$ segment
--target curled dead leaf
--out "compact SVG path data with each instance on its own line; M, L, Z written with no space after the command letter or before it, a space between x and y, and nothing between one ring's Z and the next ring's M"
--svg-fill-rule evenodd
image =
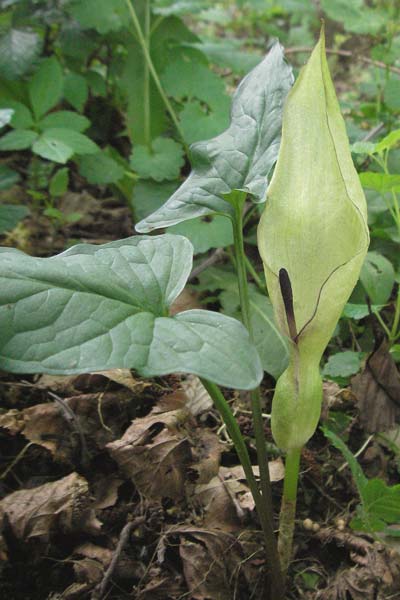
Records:
M59 480L30 489L23 489L10 494L0 501L0 530L6 526L18 540L28 541L32 539L48 542L53 534L57 532L62 534L83 530L92 534L98 534L102 525L96 518L90 503L88 484L86 480L75 472L71 474Z

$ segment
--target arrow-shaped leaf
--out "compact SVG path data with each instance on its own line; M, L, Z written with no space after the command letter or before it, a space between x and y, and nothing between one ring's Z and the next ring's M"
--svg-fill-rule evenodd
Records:
M0 249L0 369L25 373L40 372L66 374L120 368L131 368L146 376L163 375L174 372L191 372L225 386L246 389L255 388L263 376L260 361L244 327L236 320L210 311L190 310L168 318L168 308L184 287L192 265L192 246L188 240L180 236L166 235L156 237L138 236L103 245L78 245L53 258L33 258L19 251L6 248Z
M231 113L231 123L228 129L220 135L210 140L196 143L191 147L193 170L189 177L162 207L135 226L139 232L147 232L157 228L166 227L186 220L216 212L231 215L232 206L223 197L235 190L242 190L250 194L255 202L264 202L268 182L267 177L277 157L280 140L283 104L293 81L292 68L284 61L283 48L277 42L264 60L242 80L233 98Z

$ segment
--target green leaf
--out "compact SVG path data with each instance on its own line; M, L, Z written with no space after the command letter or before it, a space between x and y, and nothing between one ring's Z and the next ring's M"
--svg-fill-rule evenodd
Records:
M181 168L184 164L184 151L181 145L169 138L158 138L153 141L151 150L145 146L135 146L130 161L131 166L142 178L151 178L159 182L165 180L173 180L178 178L180 173Z
M28 87L29 96L34 115L38 120L59 102L62 96L64 79L61 66L56 57L52 56L51 58L44 59L31 80Z
M75 0L68 9L71 14L79 23L83 29L95 29L98 33L103 34L117 31L131 23L125 0Z
M362 319L369 315L370 311L368 305L364 304L357 304L347 303L344 308L342 315L342 317L358 320ZM380 312L384 305L371 305L371 312Z
M279 44L275 45L267 56L240 84L233 98L230 126L226 131L214 139L194 144L191 149L193 171L189 177L164 206L136 226L137 231L145 232L162 227L166 227L193 218L217 212L231 214L231 205L223 197L234 190L243 190L251 195L256 202L264 202L267 185L267 177L276 159L280 140L282 109L284 101L293 81L291 68L284 61L283 50Z
M388 524L400 522L400 485L388 486L381 479L375 478L368 481L363 490L362 498L365 511L374 518L381 519Z
M170 233L175 234L182 235L190 240L194 248L194 254L203 253L212 248L222 248L233 244L233 240L232 225L229 219L223 216L216 215L205 218L198 218L174 225L170 230Z
M64 164L73 156L74 150L68 145L61 141L42 134L42 136L33 144L32 151L43 158L57 163Z
M78 132L64 128L52 128L46 130L35 143L33 147L33 151L43 157L63 164L74 154L82 155L85 154L95 154L99 152L99 147L88 137Z
M384 100L387 107L391 110L396 112L400 110L400 79L389 79L385 86L384 91Z
M178 100L198 98L197 99L207 103L210 107L218 107L220 103L226 99L229 107L229 100L225 92L225 86L223 80L208 68L208 66L200 63L195 58L190 61L188 57L185 61L178 58L169 64L163 74L161 80L164 88L167 94Z
M125 171L122 165L118 164L114 159L103 152L97 152L99 153L79 157L78 162L80 174L87 179L90 184L98 185L102 185L115 183L124 177Z
M118 80L118 84L127 101L127 125L131 139L137 144L144 145L148 143L148 125L150 130L150 138L154 139L166 130L168 122L164 103L151 77L148 85L147 69L141 48L138 42L130 35L126 43L127 55L121 76ZM156 34L151 36L150 43L150 54L157 73L161 74L176 53L186 54L188 50L181 45L186 42L195 42L199 39L187 28L181 19L171 16L163 19L157 23ZM142 27L144 27L144 0L137 2L137 11ZM119 69L122 61L118 55L115 68Z
M355 143L350 146L350 148L351 152L355 154L364 154L371 155L375 153L376 149L376 144L375 144L371 142L366 142L360 141Z
M192 248L190 242L179 236L166 235L157 237L134 237L100 246L78 245L57 256L47 259L33 258L19 251L6 248L1 250L0 273L1 304L0 311L0 368L14 372L30 373L39 372L69 374L117 368L133 368L143 376L165 375L174 372L190 372L228 387L251 389L261 381L262 371L256 351L250 342L247 331L238 321L210 311L190 310L171 317L166 316L169 307L184 287L192 266Z
M18 29L12 28L0 37L0 76L6 79L18 79L27 73L39 56L42 49L43 42L39 34L29 29Z
M53 176L50 181L49 188L49 192L52 197L56 197L61 196L66 192L68 188L69 178L69 168L64 168L57 170Z
M37 133L31 130L17 129L9 132L0 138L0 151L9 151L22 150L30 148L37 137Z
M0 128L3 128L4 126L9 124L13 116L14 111L10 108L0 108Z
M0 190L5 190L9 189L19 181L20 177L18 173L12 169L3 164L0 164Z
M361 271L360 278L362 284L373 304L385 304L390 297L395 280L395 274L394 269L390 261L385 257L376 252L370 251L367 255Z
M393 175L382 173L368 172L364 172L360 174L360 180L362 184L365 188L374 190L378 192L383 193L389 192L392 190L396 191L400 191L400 175L393 174Z
M10 124L13 128L20 129L30 129L33 125L33 119L30 110L23 104L19 102L15 101L1 101L0 105L2 109L3 108L8 108L13 110L13 113Z
M219 134L227 128L229 124L229 108L222 103L222 107L218 107L215 111L206 112L204 108L199 101L194 100L186 103L179 115L180 124L186 143L191 144L199 141L203 139L215 136Z
M66 75L64 81L64 96L65 100L71 104L77 111L82 111L85 105L88 98L88 84L85 78L81 75L77 73L71 72Z
M351 351L344 351L331 355L324 367L323 371L323 375L330 378L347 378L355 374L360 370L361 364L360 353Z
M178 15L189 14L191 15L208 7L208 3L207 0L154 0L153 5L153 10L155 14L159 14L163 16Z
M13 230L20 221L29 214L28 208L22 205L0 204L0 234Z
M363 472L357 460L342 439L338 436L332 431L326 427L321 427L321 429L326 437L327 437L334 447L338 449L343 455L347 462L349 466L356 484L360 497L362 498L363 491L368 481Z
M375 152L381 153L394 147L400 142L400 128L392 131L375 145Z
M384 12L372 9L364 4L364 0L351 0L351 3L347 0L321 0L321 6L329 18L344 24L345 30L361 34L376 34L381 28L385 27L387 17Z
M230 69L235 73L242 75L255 67L259 63L261 59L260 55L254 52L248 52L243 47L243 41L239 40L225 39L219 39L218 42L210 41L203 41L199 43L190 44L190 46L196 48L206 55L212 63L217 65L225 69Z
M42 131L54 128L59 128L70 129L77 132L84 132L90 125L90 121L84 116L72 111L66 111L62 110L48 114L37 124L41 131Z

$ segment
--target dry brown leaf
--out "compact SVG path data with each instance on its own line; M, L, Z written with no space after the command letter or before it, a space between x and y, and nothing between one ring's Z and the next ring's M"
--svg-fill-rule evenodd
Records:
M284 479L285 471L284 463L280 457L272 461L269 461L268 465L269 469L270 479L272 483L280 481ZM229 468L233 478L242 480L246 480L246 479L242 465L238 465ZM253 465L253 472L255 477L259 478L259 468L257 465Z
M136 393L140 393L148 387L151 387L152 383L143 380L139 380L135 379L129 369L112 369L114 370L103 371L99 371L94 374L100 375L110 380L123 386Z
M371 354L362 373L352 379L352 389L357 397L360 421L365 430L371 433L386 431L392 429L400 417L400 376L393 358L389 353L387 341L383 341L379 348Z
M220 531L214 531L192 527L181 527L174 533L179 533L180 542L179 547L179 552L183 565L184 576L192 599L197 600L207 600L211 598L217 600L232 600L235 581L232 575L242 558L240 545L234 537Z
M217 435L209 429L198 428L192 434L191 439L193 446L192 451L192 455L195 462L190 469L191 478L197 484L208 483L212 478L218 474L221 456L224 446Z
M188 418L188 413L183 407L155 415L153 410L147 417L136 419L124 434L122 438L108 444L107 448L123 474L133 480L140 493L149 498L156 499L167 497L176 499L184 496L185 475L187 467L191 459L190 445L182 426Z
M174 301L170 308L170 315L172 316L178 313L188 310L195 309L200 309L204 307L201 304L198 299L198 294L194 291L188 288L184 288L184 289Z
M187 375L182 381L181 385L187 397L186 408L195 416L196 416L211 409L213 405L213 402L210 396L198 377L194 375Z
M4 526L10 527L13 534L17 539L27 541L34 538L47 542L54 532L65 533L84 530L93 534L99 533L102 524L95 518L93 509L91 508L87 481L76 473L72 473L62 479L30 489L25 489L14 492L5 497L0 503L0 529Z
M124 480L114 476L106 476L94 482L93 487L93 495L95 499L93 507L97 510L102 510L114 506L118 499L118 491Z
M20 433L28 440L49 450L56 460L70 464L74 462L74 457L81 444L80 432L101 450L114 436L113 431L119 433L122 424L126 419L131 396L130 391L122 389L118 392L108 392L104 394L81 394L64 400L65 405L72 411L79 426L80 431L77 430L77 425L73 420L67 419L59 405L54 402L39 404L20 411L12 410L0 416L0 427L6 429L13 435ZM114 409L118 405L118 412ZM106 428L111 427L113 432Z

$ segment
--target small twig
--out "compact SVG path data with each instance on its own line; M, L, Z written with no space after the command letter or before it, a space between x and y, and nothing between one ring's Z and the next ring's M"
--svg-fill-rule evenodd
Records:
M90 455L87 446L84 434L78 419L74 412L67 403L66 401L54 393L48 390L48 393L55 401L57 403L67 422L71 424L78 434L80 440L81 450L81 459L83 466L88 466L90 459Z
M389 65L381 61L374 60L368 57L356 54L349 50L334 49L326 48L326 53L329 54L337 55L348 58L353 58L363 63L383 69L387 69L395 73L400 74L400 67ZM286 54L309 53L313 51L313 47L303 46L295 46L284 49Z
M128 542L132 531L145 522L146 518L147 517L141 516L125 524L125 525L121 531L118 542L109 566L105 572L102 580L92 593L91 600L101 600L104 596L107 587L114 572L120 558L121 554Z
M363 137L361 141L366 142L370 140L383 130L385 126L384 122L380 122Z
M208 257L205 260L195 267L194 267L189 276L188 281L192 281L202 272L210 266L220 261L225 255L225 250L222 248L218 248Z

